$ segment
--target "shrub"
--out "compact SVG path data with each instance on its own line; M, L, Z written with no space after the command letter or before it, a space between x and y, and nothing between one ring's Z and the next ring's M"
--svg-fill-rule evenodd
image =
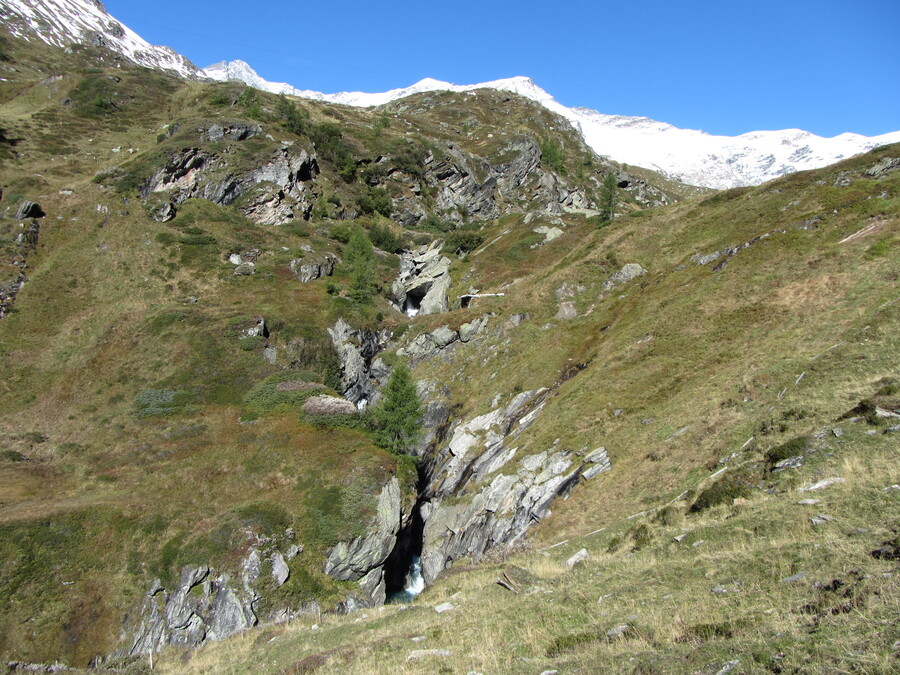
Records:
M397 253L404 249L403 243L399 236L387 225L383 225L376 223L371 226L368 233L370 240L374 246L384 251L392 253Z
M263 340L262 336L255 335L257 336L250 336L244 337L239 340L239 348L243 351L254 351L262 344Z
M801 455L809 448L809 441L807 437L799 437L768 450L765 456L767 466L770 470L774 468L777 463L789 458Z
M384 188L376 187L369 187L366 194L357 199L357 203L361 211L365 214L370 214L377 213L385 217L390 217L393 205L390 197Z
M457 230L450 233L446 236L443 251L449 253L454 253L462 255L475 249L484 242L484 235L479 232L468 230Z
M747 497L751 494L749 486L736 476L729 476L718 481L701 492L692 505L690 511L696 513L715 506L732 503L734 499Z
M167 416L187 412L190 399L188 392L169 389L146 389L138 394L134 402L135 412L139 417L160 416Z

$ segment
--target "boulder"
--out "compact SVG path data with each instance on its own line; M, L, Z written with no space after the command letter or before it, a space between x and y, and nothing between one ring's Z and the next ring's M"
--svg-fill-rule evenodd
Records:
M323 256L308 258L300 258L291 260L290 264L290 268L300 282L307 283L320 278L332 275L338 261L337 257L331 254L324 254Z
M602 289L606 291L610 290L626 283L638 277L646 275L647 271L640 265L636 263L628 263L615 273L607 280L602 285Z

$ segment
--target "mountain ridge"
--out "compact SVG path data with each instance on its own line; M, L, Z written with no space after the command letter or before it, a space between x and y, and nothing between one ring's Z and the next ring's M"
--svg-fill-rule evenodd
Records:
M204 69L206 75L217 81L237 80L269 92L353 106L377 106L416 93L446 90L460 92L488 88L515 93L535 101L568 120L596 153L622 163L631 164L654 170L686 183L719 189L759 184L794 171L818 168L883 145L900 141L900 131L869 137L847 132L831 137L823 137L798 129L750 131L733 137L710 134L700 130L684 129L643 116L608 115L585 107L565 107L528 77L520 76L467 85L458 85L430 78L426 78L410 86L381 93L343 92L332 94L298 89L289 84L268 82L243 60L216 63Z
M351 106L376 106L416 93L445 90L458 91L487 88L511 92L534 100L568 120L597 154L625 164L644 167L689 184L718 189L759 184L795 171L819 168L879 146L900 141L900 131L869 137L845 132L829 139L798 129L748 132L734 137L709 134L699 130L683 129L645 117L610 115L584 107L565 107L529 78L520 76L467 85L456 85L427 77L412 85L380 93L340 92L331 94L300 89L288 83L268 82L243 60L223 61L201 69L169 47L153 46L108 13L100 0L0 0L11 34L25 38L32 33L48 44L63 46L85 42L114 50L140 65L163 70L191 79L236 80L265 91Z

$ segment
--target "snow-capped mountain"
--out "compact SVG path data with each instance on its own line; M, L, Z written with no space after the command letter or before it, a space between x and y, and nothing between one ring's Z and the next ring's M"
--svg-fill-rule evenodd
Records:
M797 129L752 132L733 137L712 135L696 130L682 129L646 118L609 115L585 108L570 108L562 105L527 77L516 77L471 85L457 85L432 79L425 79L411 86L380 93L346 92L330 94L299 89L289 84L268 82L243 61L220 62L201 71L184 57L167 47L153 46L108 14L100 0L0 0L0 18L11 33L25 39L39 39L57 46L84 43L107 46L138 64L168 71L187 78L208 78L219 81L237 80L265 91L354 106L375 106L416 93L440 90L463 91L480 88L489 88L516 93L531 99L562 116L581 132L589 146L599 154L620 162L653 169L688 183L722 189L759 183L798 170L817 168L887 143L900 142L900 131L873 137L847 133L826 139Z
M352 106L375 106L416 93L440 90L461 91L488 88L515 93L531 99L565 118L581 132L587 143L595 152L619 162L656 170L687 183L720 189L757 184L795 171L818 168L888 143L900 142L900 131L872 137L849 133L827 138L797 129L749 132L735 137L713 135L697 130L682 129L644 117L606 115L590 109L565 107L527 77L516 77L469 85L457 85L432 79L425 79L411 86L380 93L346 92L331 94L297 89L289 84L267 82L242 60L216 64L203 71L214 80L237 80L267 91Z
M202 72L186 58L168 47L150 45L133 31L110 16L100 0L0 0L0 17L7 28L12 34L27 40L36 37L49 44L64 47L72 44L85 43L108 47L140 65L168 71L183 77L195 78L203 76Z

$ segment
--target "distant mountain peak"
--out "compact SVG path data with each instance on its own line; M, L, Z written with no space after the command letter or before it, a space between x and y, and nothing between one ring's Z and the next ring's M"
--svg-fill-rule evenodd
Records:
M7 28L12 34L27 40L36 37L49 44L64 47L74 44L89 44L106 47L121 54L137 64L171 72L183 77L192 78L203 77L202 71L183 56L168 47L152 45L108 14L104 5L98 0L0 0L0 13Z
M486 88L515 93L535 101L568 120L584 137L587 144L597 153L622 163L650 168L687 183L720 189L761 183L798 170L818 168L881 145L900 141L900 131L873 137L847 133L826 139L803 130L755 131L732 137L714 135L699 130L683 129L645 117L608 115L583 107L566 108L528 77L518 76L470 85L457 85L430 78L423 79L411 86L380 93L344 92L333 94L299 90L287 84L266 82L243 60L211 66L204 70L208 76L216 80L236 79L261 89L317 100L364 107L381 105L412 94L438 90L463 91Z

